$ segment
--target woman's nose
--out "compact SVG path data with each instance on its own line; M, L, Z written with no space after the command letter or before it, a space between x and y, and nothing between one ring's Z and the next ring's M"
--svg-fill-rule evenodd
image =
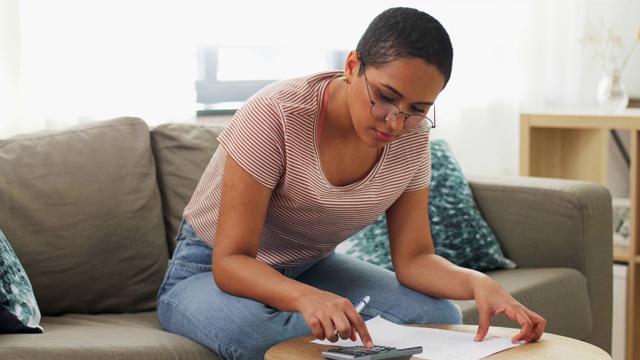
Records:
M392 132L395 134L399 134L404 128L405 119L405 115L401 113L400 113L395 120L389 123L394 131Z

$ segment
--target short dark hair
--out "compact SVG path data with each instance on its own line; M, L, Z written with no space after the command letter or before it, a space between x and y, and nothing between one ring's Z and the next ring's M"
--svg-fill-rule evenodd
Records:
M420 58L437 67L444 77L446 86L451 76L453 56L453 49L448 33L439 21L430 15L417 9L405 7L396 7L385 10L374 18L367 28L357 45L356 50L363 64L378 67L382 66L392 61L402 58ZM364 71L364 67L361 67L360 72Z

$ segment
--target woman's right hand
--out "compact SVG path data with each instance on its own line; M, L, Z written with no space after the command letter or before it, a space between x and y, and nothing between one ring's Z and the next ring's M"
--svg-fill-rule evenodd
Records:
M372 347L372 341L363 320L349 300L331 293L314 288L285 277L264 262L256 260L268 206L272 195L272 189L266 187L256 180L228 154L225 160L224 175L212 262L212 272L217 285L222 290L230 294L256 300L279 310L302 313L306 322L315 336L321 340L338 341L338 335L333 335L336 328L343 339L351 338L355 341L357 332L365 346Z
M347 299L328 292L321 291L317 294L306 296L302 299L300 309L304 317L314 336L320 340L328 340L335 343L339 338L346 339L350 338L353 342L357 340L356 333L359 334L363 344L366 348L373 348L373 342L364 321L351 302ZM339 334L334 334L337 328Z

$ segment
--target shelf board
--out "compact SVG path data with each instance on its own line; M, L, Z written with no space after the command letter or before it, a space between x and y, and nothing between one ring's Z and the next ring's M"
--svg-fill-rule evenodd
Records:
M628 263L630 257L629 253L629 249L627 245L622 245L614 244L613 251L613 258L614 262L619 263Z
M626 109L622 114L610 114L595 110L520 113L520 176L537 176L585 180L607 186L609 161L608 151L610 142L609 130L629 130L631 139L630 151L631 163L630 171L631 217L629 245L613 244L613 263L629 265L629 271L627 282L626 316L625 323L625 339L626 359L640 359L640 131L640 108Z

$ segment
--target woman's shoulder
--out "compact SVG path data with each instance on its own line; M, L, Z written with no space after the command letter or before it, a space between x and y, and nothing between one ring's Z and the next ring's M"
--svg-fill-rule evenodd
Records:
M267 86L248 99L236 112L229 127L234 128L238 126L259 127L265 130L281 133L286 128L285 123L298 124L310 124L320 109L320 104L322 91L330 80L342 73L338 71L326 71L305 76L277 81Z
M302 118L309 120L315 118L321 104L322 92L330 80L342 73L337 71L326 71L306 76L277 81L267 86L247 100L233 118L243 118L248 117L260 122L269 121L282 124L290 121L306 123Z
M276 102L294 102L298 101L303 102L309 99L316 99L318 94L330 80L341 74L341 71L324 71L308 75L276 81L270 84L255 94L252 98L269 98Z

